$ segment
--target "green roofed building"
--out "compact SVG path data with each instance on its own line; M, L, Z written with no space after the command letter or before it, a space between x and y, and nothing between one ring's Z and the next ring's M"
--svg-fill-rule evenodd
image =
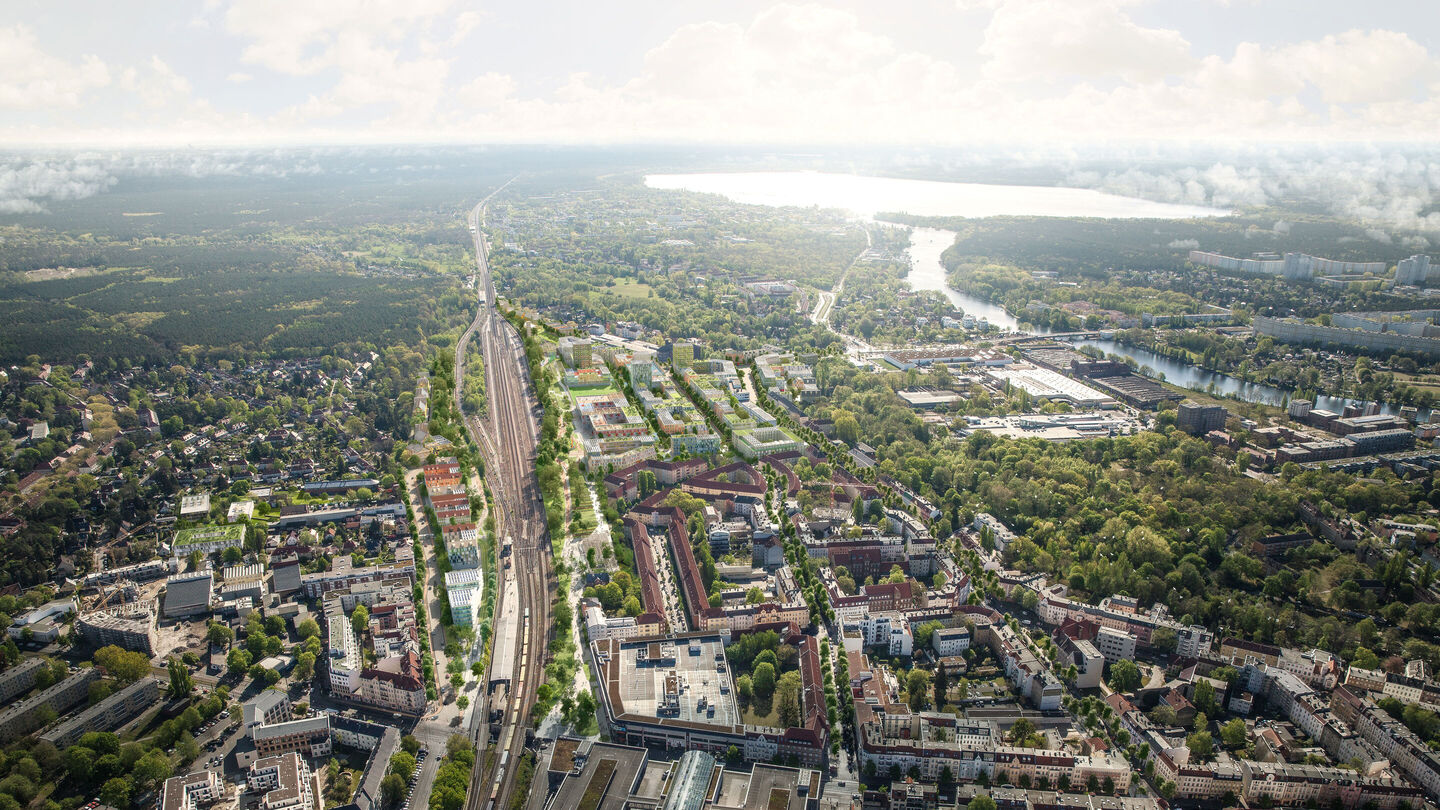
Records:
M186 556L197 550L207 555L232 547L242 547L247 527L245 523L203 525L177 531L172 544L172 555L177 558Z

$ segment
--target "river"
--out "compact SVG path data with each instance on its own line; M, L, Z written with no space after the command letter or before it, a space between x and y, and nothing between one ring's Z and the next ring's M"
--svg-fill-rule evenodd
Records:
M980 217L1003 215L1118 218L1192 218L1226 215L1221 209L1176 205L1101 193L1085 189L936 182L813 172L741 172L658 175L645 176L647 186L720 194L738 202L763 205L836 208L849 211L861 219L872 220L878 212L902 211L917 215ZM1002 308L950 287L940 255L954 242L955 232L933 228L913 228L908 256L912 267L906 278L914 289L939 291L957 308L1004 331L1049 334L1050 329L1022 324ZM1111 340L1074 341L1127 359L1172 384L1201 392L1269 405L1280 405L1290 393L1265 384L1251 383ZM1338 412L1355 401L1323 396L1316 399L1316 407ZM1398 413L1398 409L1382 404L1382 413Z
M1076 345L1089 346L1128 359L1147 371L1150 376L1162 377L1166 382L1192 390L1249 402L1280 406L1291 393L1269 385L1249 382L1224 374L1210 371L1142 348L1122 344L1112 339L1082 339L1069 341ZM1025 331L1034 334L1050 334L1050 329L1021 323L1002 308L953 288L948 283L940 254L953 243L955 235L952 231L929 228L912 229L911 245L908 251L912 269L905 278L916 290L932 290L940 292L955 306L964 312L986 320L1003 331ZM1319 395L1314 407L1342 412L1346 404L1355 404L1360 401ZM1381 413L1398 415L1398 408L1382 404Z

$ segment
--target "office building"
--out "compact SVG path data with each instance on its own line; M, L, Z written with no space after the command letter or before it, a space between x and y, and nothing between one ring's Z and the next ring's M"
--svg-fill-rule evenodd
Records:
M1181 402L1178 407L1176 424L1178 428L1192 435L1202 436L1213 430L1223 430L1229 412L1221 405L1204 405L1188 399Z

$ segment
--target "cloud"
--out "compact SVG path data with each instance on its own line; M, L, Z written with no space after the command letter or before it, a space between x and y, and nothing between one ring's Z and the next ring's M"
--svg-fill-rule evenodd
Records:
M0 165L0 213L10 214L44 212L46 202L82 199L101 192L115 183L117 179L102 167L72 160L58 161L43 160L39 161L18 161Z
M225 15L227 29L248 40L241 60L288 76L336 75L330 90L280 112L279 123L297 128L318 119L333 118L361 108L376 108L373 124L382 129L389 123L403 121L425 125L445 93L452 59L433 55L434 47L420 47L422 55L407 56L411 40L427 41L428 26L450 9L455 0L407 0L398 3L385 0L235 0ZM453 23L458 38L480 22L475 13L462 13Z
M1370 228L1365 231L1365 235L1374 241L1384 244L1392 244L1393 240L1385 230L1377 228Z
M89 91L109 85L111 78L107 66L95 55L85 55L73 62L55 58L42 50L33 31L26 26L18 25L0 26L0 108L25 109L70 108L79 106L82 96Z
M1396 151L1321 156L1317 151L1236 156L1226 161L1217 161L1204 168L1185 166L1168 170L1145 170L1133 168L1105 173L1077 169L1068 173L1065 184L1168 202L1225 207L1252 208L1283 204L1320 205L1336 216L1378 226L1370 238L1382 241L1390 238L1381 227L1394 231L1440 233L1440 153L1430 148L1409 154ZM1273 228L1278 232L1288 232L1290 224L1280 221Z
M1185 250L1194 250L1199 248L1200 244L1198 240L1192 238L1190 239L1176 239L1167 244L1167 248Z
M1076 76L1084 78L1120 77L1128 81L1150 81L1187 71L1195 65L1188 41L1176 30L1140 26L1124 10L1135 0L1008 0L997 4L978 53L987 58L984 68L985 77L1001 81L1011 81Z
M0 159L0 214L46 213L49 203L84 199L105 192L127 178L174 176L197 178L220 176L288 177L320 174L323 170L314 153L303 150L248 150L234 151L187 150L170 152L146 152L86 153L64 156L27 157L18 155Z
M193 143L359 141L673 141L907 145L1091 143L1119 138L1221 141L1434 140L1433 122L1440 119L1440 61L1414 36L1395 30L1352 30L1287 41L1264 29L1221 52L1200 50L1209 37L1188 36L1148 0L955 0L955 14L934 16L975 29L971 53L933 51L911 46L897 24L878 29L863 3L859 13L814 2L774 2L746 18L706 19L697 5L690 20L648 40L614 43L640 56L625 75L607 62L563 76L535 75L550 69L543 38L516 68L475 56L479 39L506 35L488 22L493 12L452 0L216 0L205 7L216 39L234 47L233 55L218 51L216 77L170 69L187 63L165 51L149 62L107 64L92 56L45 54L28 28L0 28L0 107L33 110L33 116L1 118L0 140ZM1095 179L1161 198L1256 206L1273 197L1261 177L1237 162L1198 164L1186 175L1147 170ZM1365 205L1407 211L1411 201L1367 199Z

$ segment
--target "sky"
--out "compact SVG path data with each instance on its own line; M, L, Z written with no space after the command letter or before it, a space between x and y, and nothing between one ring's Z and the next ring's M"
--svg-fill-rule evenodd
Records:
M0 27L0 146L161 146L428 142L650 142L932 145L1141 141L1434 142L1440 120L1440 37L1433 0L882 0L823 2L562 0L137 0L115 4L64 0L8 0Z

